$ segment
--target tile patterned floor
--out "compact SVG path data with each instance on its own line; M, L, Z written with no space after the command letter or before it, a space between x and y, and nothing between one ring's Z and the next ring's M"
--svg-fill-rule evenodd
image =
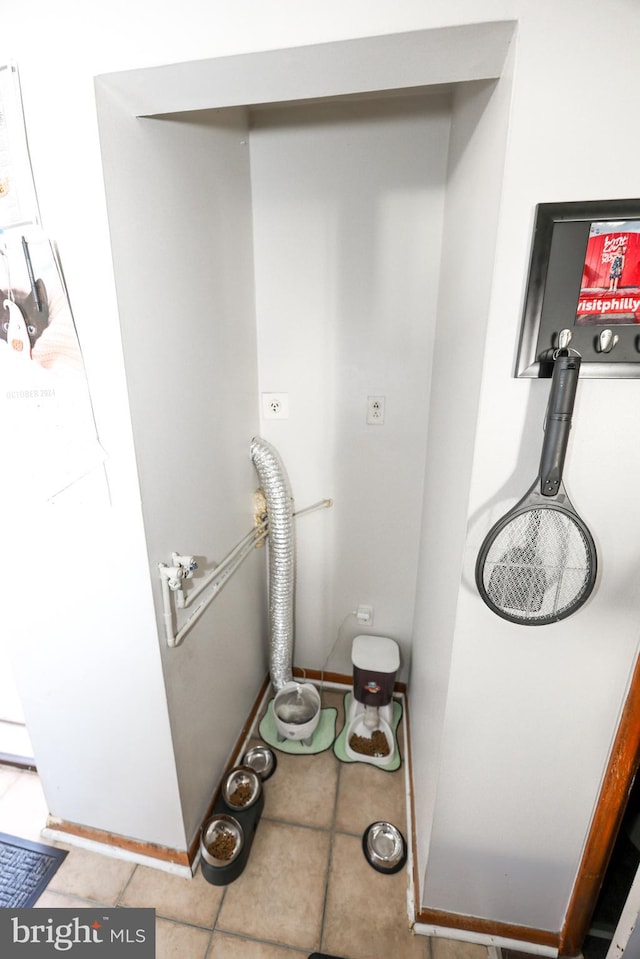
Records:
M483 946L413 935L406 913L406 870L391 876L378 874L365 861L361 847L362 834L367 825L378 818L393 821L407 834L403 770L390 774L365 763L341 764L330 750L315 756L293 756L279 752L276 773L265 784L265 806L244 873L227 887L212 886L198 873L190 880L67 845L70 852L37 905L82 908L94 904L156 908L157 959L306 959L314 950L349 959L488 959ZM37 840L47 812L36 774L0 766L0 830ZM338 732L343 724L342 692L323 690L323 705L338 707Z

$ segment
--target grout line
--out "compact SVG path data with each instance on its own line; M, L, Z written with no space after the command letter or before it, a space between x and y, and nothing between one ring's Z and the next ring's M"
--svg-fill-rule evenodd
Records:
M213 938L215 934L216 929L215 928L217 920L217 915L216 917L216 921L214 921L214 925L211 929L205 953L205 957L209 956L212 950Z
M319 943L319 948L323 948L323 943L325 931L327 909L329 888L333 865L333 856L336 831L335 827L342 772L342 763L338 763L334 800L331 820L329 852L328 856L323 903L320 920Z
M163 914L158 912L157 907L149 907L156 909L156 921L158 919L178 925L184 926L188 928L206 932L213 934L215 930L210 926L201 924L185 919L180 919L173 916ZM126 907L130 909L134 907Z
M351 829L343 827L335 827L335 825L321 826L294 820L290 820L277 818L272 815L267 817L263 815L260 821L271 822L275 824L296 828L300 828L322 832L327 832L338 835L343 835L360 839L362 838L362 829Z
M260 818L259 822L270 822L282 826L305 829L318 832L331 832L331 826L320 826L312 824L299 822L294 820L289 820L279 819L262 815Z
M228 884L223 887L223 891L213 924L212 931L212 936L213 938L213 933L217 930L222 908L226 898L226 894L230 884Z
M35 905L35 907L39 907L40 900L44 895L62 898L71 898L87 904L87 908L102 909L109 909L118 908L117 904L109 903L102 900L94 900L73 892L62 890L52 889L47 885ZM50 909L55 907L46 907Z
M134 864L134 868L131 873L120 892L116 898L116 906L119 906L125 893L129 886L132 881L134 875L137 871L139 864Z
M241 939L262 945L274 946L284 950L288 950L294 954L306 957L309 955L307 948L303 948L267 939L259 939L244 933L221 929L215 930L222 935L237 939Z

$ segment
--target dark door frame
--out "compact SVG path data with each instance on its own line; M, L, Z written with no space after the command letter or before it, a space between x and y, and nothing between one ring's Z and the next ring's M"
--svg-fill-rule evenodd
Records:
M578 956L588 932L597 901L625 811L633 783L640 764L640 659L637 659L604 777L585 847L560 936L559 956Z

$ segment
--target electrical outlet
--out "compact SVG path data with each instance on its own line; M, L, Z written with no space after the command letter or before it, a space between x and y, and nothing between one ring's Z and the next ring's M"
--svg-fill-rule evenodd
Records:
M373 622L373 607L366 605L358 605L356 612L356 618L359 625L371 625Z
M262 414L265 419L289 419L289 398L288 393L262 393Z
M376 396L367 396L367 425L381 425L384 423L385 413L385 397L380 395Z

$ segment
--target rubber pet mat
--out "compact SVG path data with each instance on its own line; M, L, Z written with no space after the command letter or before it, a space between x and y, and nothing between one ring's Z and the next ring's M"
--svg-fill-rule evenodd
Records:
M396 748L394 755L389 763L385 764L375 764L376 768L388 771L395 771L401 766L401 758L400 751L397 739L397 730L402 714L402 705L394 699L393 708L393 719L391 725L391 729L394 735ZM334 743L334 753L339 760L346 763L359 762L347 755L345 746L347 734L347 723ZM349 709L352 693L345 693L344 706L345 717L349 715Z
M274 699L271 699L268 705L267 711L259 725L259 732L261 737L269 746L286 753L301 755L311 755L327 750L334 743L337 711L334 707L322 708L320 718L312 739L311 745L305 746L301 740L289 740L279 741L273 710Z
M67 851L0 833L0 908L29 908L33 906L49 883L66 856Z

